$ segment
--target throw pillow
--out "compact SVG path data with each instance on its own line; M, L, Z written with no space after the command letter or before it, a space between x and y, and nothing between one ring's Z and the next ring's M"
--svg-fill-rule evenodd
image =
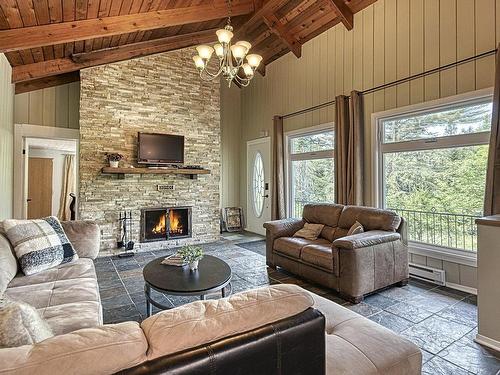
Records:
M295 237L299 237L311 240L316 240L320 234L324 226L323 224L317 224L305 223L303 228L296 232L293 236Z
M10 300L4 297L0 301L0 347L15 347L23 345L31 345L39 342L54 336L46 321L41 317L36 309L32 306L23 302Z
M58 219L52 216L47 218L32 220L17 220L9 219L4 221L4 228L7 236L13 247L20 264L21 269L25 275L29 275L78 259L77 254L67 237Z
M364 228L361 223L360 224L357 220L351 227L348 232L347 235L348 236L357 234L362 233L364 232Z

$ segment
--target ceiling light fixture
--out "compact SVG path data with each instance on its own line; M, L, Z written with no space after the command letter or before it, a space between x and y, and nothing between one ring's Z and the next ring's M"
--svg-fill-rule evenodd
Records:
M231 44L231 41L234 35L231 23L231 0L228 1L229 16L225 27L216 31L218 42L215 46L203 45L196 47L198 54L193 57L194 63L199 72L200 78L206 81L211 81L222 75L230 88L233 81L239 85L244 87L248 86L262 60L262 56L255 54L249 54L251 44L246 41L241 41ZM217 71L210 71L208 66L214 51L219 61Z

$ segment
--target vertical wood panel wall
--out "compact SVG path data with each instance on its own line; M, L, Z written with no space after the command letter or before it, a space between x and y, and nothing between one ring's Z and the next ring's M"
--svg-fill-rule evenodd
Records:
M380 0L355 15L355 28L349 32L340 24L317 37L303 46L302 59L297 59L291 52L268 66L265 78L257 75L251 85L241 91L242 105L240 163L242 169L246 168L245 149L246 141L257 138L262 130L271 130L273 115L289 113L334 99L338 94L348 95L352 89L364 90L487 51L494 49L500 40L500 0ZM485 58L364 96L367 159L371 159L371 114L376 112L493 86L494 74L494 55ZM286 120L285 131L315 125L334 120L334 110L333 106ZM367 199L370 204L371 163L367 160L365 172L367 176ZM245 206L246 180L241 180L240 185L240 204Z
M80 82L72 83L15 95L15 123L78 129L79 123Z
M14 87L11 83L11 67L4 55L0 53L0 220L12 217L13 172L13 132L14 92Z
M338 94L348 95L351 90L364 90L494 49L500 41L500 0L379 0L354 16L354 30L348 31L340 24L317 37L303 46L302 59L297 59L291 52L268 66L265 77L257 76L249 87L243 89L241 95L242 101L240 164L240 206L246 207L246 141L259 137L261 130L271 130L273 115L289 113L334 99ZM371 113L494 86L494 55L480 60L364 96L365 137L366 159L365 165L366 201L371 204L372 171L371 166ZM334 110L333 106L289 119L284 122L285 131L316 125L334 120ZM462 275L474 274L467 271L453 272L455 283L472 286L476 282L469 277L462 281Z

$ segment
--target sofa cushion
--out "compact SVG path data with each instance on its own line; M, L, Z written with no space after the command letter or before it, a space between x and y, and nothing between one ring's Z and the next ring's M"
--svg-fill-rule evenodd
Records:
M300 256L301 260L312 265L318 266L330 272L334 272L334 262L331 244L311 244L303 247Z
M323 224L319 224L305 223L303 228L294 233L293 237L299 237L311 240L316 240L320 234L324 226Z
M338 226L338 222L344 206L337 204L326 204L308 204L304 206L303 213L303 219L310 223L317 223L326 225L333 228Z
M193 302L171 310L163 311L143 321L141 325L149 343L148 356L149 360L203 345L240 333L246 332L282 319L288 318L308 309L314 303L311 295L303 289L295 285L282 284L273 286L255 289L236 294L228 298L216 300Z
M100 227L93 221L79 220L77 221L62 221L61 224L68 238L72 244L79 257L95 259L99 253L100 245Z
M23 302L12 300L8 298L2 298L0 301L0 347L15 347L23 345L30 345L44 340L53 336L53 334L49 326L40 315L35 308Z
M11 219L5 220L3 224L6 235L13 246L16 256L19 261L22 270L26 275L30 275L58 265L62 263L66 263L79 258L65 234L59 221L56 217L51 216L43 219L27 220L17 220Z
M70 333L56 336L34 345L27 345L15 348L0 349L0 374L19 375L36 375L73 374L84 375L112 374L137 365L145 361L148 344L143 332L138 323L134 322L123 323L83 329Z
M363 226L365 231L373 230L396 231L401 223L401 218L395 212L376 208L359 206L345 206L340 216L338 226L348 230L357 220Z
M12 298L26 302L36 307L52 329L55 334L67 333L79 329L102 324L102 312L98 287L94 266L91 259L80 258L76 261L29 276L19 276L13 279L5 293Z
M18 264L14 254L13 249L10 243L6 237L1 234L1 228L0 231L0 295L2 295L8 285L16 275L18 271Z
M347 374L351 375L368 374L398 375L403 374L412 375L421 373L422 353L416 345L374 322L350 310L324 298L311 293L315 302L314 307L323 313L326 319L326 336L327 374Z
M327 240L320 238L314 240L310 240L298 237L282 237L275 240L274 245L274 250L282 254L298 259L300 259L301 250L304 246L314 244L330 244Z

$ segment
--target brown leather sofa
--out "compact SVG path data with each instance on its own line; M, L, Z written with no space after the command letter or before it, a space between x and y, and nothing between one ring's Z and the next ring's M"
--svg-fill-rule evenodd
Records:
M355 303L361 302L364 296L377 290L394 284L405 285L408 280L408 253L406 237L406 225L403 219L392 211L360 206L346 206L335 204L311 204L304 206L302 219L288 219L268 222L264 224L266 231L266 258L268 266L274 268L278 266L304 278L336 290L345 298ZM325 225L317 240L310 240L293 236L306 222ZM357 221L363 225L364 233L346 236L349 228Z

